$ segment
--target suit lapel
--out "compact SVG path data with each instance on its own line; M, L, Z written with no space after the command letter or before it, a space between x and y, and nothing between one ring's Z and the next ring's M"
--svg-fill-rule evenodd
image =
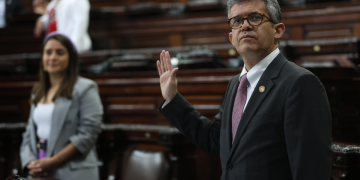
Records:
M69 110L72 101L66 98L62 97L58 97L55 102L55 106L53 111L52 118L51 129L49 139L48 138L47 156L50 157L53 153L55 145L63 126L64 122Z
M31 132L30 134L31 140L30 138L31 150L32 148L33 152L37 152L37 148L36 146L37 142L36 141L37 137L36 133L36 128L33 117L33 112L35 108L33 104L31 104L30 119L29 123L30 123Z
M265 71L261 77L254 90L243 114L238 127L234 142L231 149L229 158L231 157L235 150L236 150L240 140L252 118L263 101L270 92L275 85L272 80L273 79L277 78L283 66L287 61L281 52L270 64ZM259 89L260 85L265 87L265 91L261 93L260 91L259 93ZM230 121L232 121L231 117L230 115ZM229 131L230 131L231 134L231 128ZM230 143L231 145L231 140Z

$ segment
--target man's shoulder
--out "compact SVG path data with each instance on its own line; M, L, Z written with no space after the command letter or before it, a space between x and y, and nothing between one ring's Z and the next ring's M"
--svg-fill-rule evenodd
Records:
M229 86L236 83L236 82L240 82L239 79L241 73L238 74L232 77L229 83Z
M293 79L302 76L307 75L311 76L315 76L314 74L307 69L304 68L290 61L288 61L284 66L282 70L282 75L285 75L285 77Z
M306 85L314 83L321 83L320 79L310 71L309 70L299 66L292 62L288 61L284 66L281 71L278 81L278 82L282 81L283 82L282 84L289 87L296 86L299 88L300 87L299 85ZM302 87L307 87L308 89L308 86L301 86Z

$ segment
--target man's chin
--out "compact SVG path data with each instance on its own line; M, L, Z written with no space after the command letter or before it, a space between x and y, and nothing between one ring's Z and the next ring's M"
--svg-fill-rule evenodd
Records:
M256 53L257 52L257 48L251 47L242 47L239 51L240 54L249 54Z

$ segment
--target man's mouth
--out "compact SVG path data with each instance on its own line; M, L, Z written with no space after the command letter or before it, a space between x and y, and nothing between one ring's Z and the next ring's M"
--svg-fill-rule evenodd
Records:
M241 36L240 40L244 39L255 38L253 36L246 34L242 36Z

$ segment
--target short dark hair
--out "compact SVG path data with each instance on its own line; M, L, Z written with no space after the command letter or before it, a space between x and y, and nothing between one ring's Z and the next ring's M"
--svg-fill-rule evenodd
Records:
M68 38L64 36L59 34L55 34L47 38L42 47L42 56L40 64L39 75L40 80L33 88L32 92L34 96L31 101L35 106L40 101L43 96L46 100L47 93L51 86L49 75L48 71L44 71L44 66L42 62L43 57L45 52L45 46L48 41L52 39L56 40L62 44L66 48L69 55L69 62L65 77L59 89L56 93L53 99L54 103L57 97L62 96L72 100L72 94L73 88L78 78L79 74L79 66L78 55L71 42Z

